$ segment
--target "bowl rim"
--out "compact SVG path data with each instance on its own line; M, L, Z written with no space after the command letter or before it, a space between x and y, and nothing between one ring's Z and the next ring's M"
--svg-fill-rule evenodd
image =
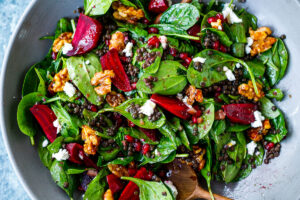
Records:
M4 90L4 83L7 66L11 53L12 46L14 45L15 40L18 35L25 20L30 13L35 4L40 0L31 0L27 6L25 10L21 16L12 35L11 35L3 61L2 66L0 80L0 120L2 137L3 139L5 148L8 155L9 160L13 168L13 169L21 183L25 191L31 199L37 199L35 194L25 182L25 180L21 172L19 167L16 163L16 162L15 158L11 152L13 151L13 147L10 144L8 140L7 134L7 130L5 124L4 112L4 108L3 104L4 100L3 96Z

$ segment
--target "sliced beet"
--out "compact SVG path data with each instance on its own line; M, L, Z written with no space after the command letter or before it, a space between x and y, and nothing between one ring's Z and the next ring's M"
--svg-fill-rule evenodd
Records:
M86 167L91 167L96 169L100 169L99 168L94 161L85 154L83 150L80 150L79 153L79 157L82 157L83 158L83 162Z
M97 20L89 17L83 14L80 14L77 25L73 40L72 41L73 50L70 51L66 54L69 56L79 55L84 54L90 51L95 48L98 44L99 39L103 28L101 23Z
M254 112L257 108L257 106L253 104L228 104L230 105L226 105L222 106L225 112L227 117L229 118L231 122L247 125L250 124L255 121Z
M199 37L199 35L198 35L201 31L201 26L198 24L196 24L188 30L188 33L189 35ZM198 43L201 43L200 37L199 40L191 40Z
M34 106L30 108L31 113L32 113L38 122L45 134L48 139L51 143L56 139L57 135L57 129L58 128L54 127L53 123L57 118L54 112L46 105L34 105Z
M157 141L157 134L156 136L157 132L156 129L146 129L139 127L140 132L141 131L148 137L153 141Z
M111 175L107 175L106 178L107 182L109 186L109 188L112 192L113 194L118 192L122 190L124 188L124 184L119 177L118 177L113 174L109 174Z
M69 156L69 161L70 161L77 164L83 164L83 157L79 156L80 151L84 150L83 149L83 146L77 143L70 143L66 145L66 148L69 153L70 157Z

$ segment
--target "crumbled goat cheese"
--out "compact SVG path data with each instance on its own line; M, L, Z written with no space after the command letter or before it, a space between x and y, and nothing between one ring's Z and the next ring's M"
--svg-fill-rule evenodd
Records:
M249 156L250 154L252 157L255 151L256 146L257 148L257 144L253 141L251 141L251 142L247 144L247 148Z
M236 79L232 71L233 70L228 69L228 67L224 66L223 68L223 72L224 71L226 76L229 81L235 81Z
M193 57L193 62L199 62L203 64L204 62L205 64L206 58L199 57L195 57L194 59Z
M42 146L43 148L47 147L47 146L49 143L47 139L46 139L42 142Z
M250 54L252 49L250 48L252 47L246 46L245 49L246 54Z
M172 0L167 0L169 8L172 4Z
M188 97L189 96L185 96L182 100L182 101L187 107L192 108L192 105L191 105L187 103Z
M52 154L52 158L54 158L58 161L68 160L67 159L69 158L69 154L67 150L65 149L58 149L60 150L56 153L54 153Z
M232 146L236 145L236 141L232 140L227 144L228 147L232 147Z
M142 113L148 116L151 116L154 112L154 110L156 106L156 104L150 100L147 100L144 105L140 108L140 113Z
M69 51L73 50L73 47L71 43L65 43L63 47L62 48L62 52L64 55L68 53Z
M177 188L175 187L172 181L164 181L164 182L170 190L174 198L175 200L178 194Z
M221 25L219 25L218 28L218 30L222 30L223 29Z
M251 37L248 37L247 40L247 45L245 46L245 50L246 54L250 54L251 52L251 46L252 46L254 41L253 40Z
M257 156L261 155L260 154L260 152L258 151L254 154Z
M159 39L164 50L165 49L166 49L168 44L168 42L167 44L168 40L166 36L160 36Z
M88 61L87 59L85 62L86 65L89 65L90 63L89 59Z
M255 121L252 123L251 122L251 127L256 128L261 127L263 126L262 122L265 118L262 114L261 112L257 111L254 112Z
M57 135L61 130L62 128L57 118L53 123L53 126L57 128Z
M133 53L132 54L133 43L132 42L128 42L124 50L123 49L123 53L125 53L125 56L128 57L132 57Z
M68 82L66 82L64 87L63 88L64 92L68 95L67 96L71 98L72 97L76 94L76 88L73 86L74 85Z
M235 6L232 3L231 7L229 7L229 3L226 3L224 6L222 13L225 19L227 19L228 23L232 24L235 23L242 23L242 19L241 19L237 16L233 10Z
M235 67L239 69L240 68L243 66L239 63L236 63Z

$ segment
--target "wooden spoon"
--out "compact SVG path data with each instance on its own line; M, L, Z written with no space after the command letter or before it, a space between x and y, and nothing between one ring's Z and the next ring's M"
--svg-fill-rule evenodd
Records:
M169 180L173 182L173 183L176 187L178 191L178 194L177 199L180 200L189 200L201 198L200 199L210 200L211 198L210 193L201 187L198 183L198 179L196 174L194 170L189 166L185 164L182 164L180 161L176 160L167 166L171 173ZM212 195L215 197L215 200L230 200L232 199L215 194Z

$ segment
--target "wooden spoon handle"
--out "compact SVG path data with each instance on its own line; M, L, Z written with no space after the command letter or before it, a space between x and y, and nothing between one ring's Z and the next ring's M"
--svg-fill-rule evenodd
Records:
M211 200L211 197L209 192L199 187L196 188L196 189L189 199L193 199L200 198L208 200ZM213 194L213 195L215 199L216 200L233 200L231 199L217 194Z

